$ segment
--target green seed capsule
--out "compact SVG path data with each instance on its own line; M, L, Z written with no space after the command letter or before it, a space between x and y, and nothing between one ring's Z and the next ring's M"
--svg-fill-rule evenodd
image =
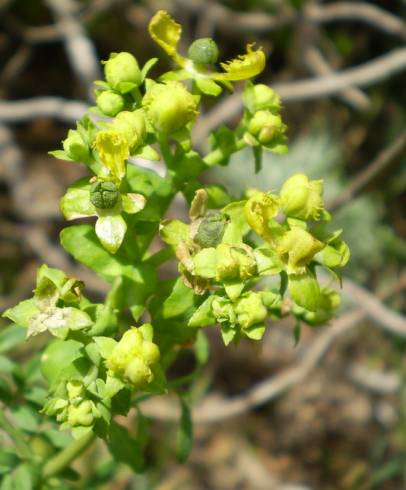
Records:
M213 39L209 38L202 38L194 41L191 45L188 50L188 56L194 63L199 64L213 64L217 62L219 55L219 50L217 45Z
M113 182L96 182L91 186L90 193L90 200L95 207L101 209L109 209L113 208L116 204L120 195L116 186Z
M207 213L205 217L202 220L198 228L194 241L199 245L204 248L209 247L216 247L220 243L224 233L227 222L227 217L223 214L217 211Z

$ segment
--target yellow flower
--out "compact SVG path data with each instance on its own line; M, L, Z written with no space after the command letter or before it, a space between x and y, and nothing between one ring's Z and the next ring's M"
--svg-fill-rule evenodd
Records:
M201 81L204 80L208 81L213 80L225 83L232 81L244 80L255 76L262 72L265 67L265 55L262 48L253 51L253 44L248 44L246 53L232 60L220 64L225 72L219 72L211 70L192 61L192 59L182 56L178 51L178 44L181 37L182 29L180 24L176 23L166 11L160 10L152 18L149 25L149 32L153 40L172 58L175 63L183 69L177 72L171 72L175 79L186 79L190 78ZM218 95L212 85L205 92L213 95Z
M125 163L129 155L129 147L128 142L124 134L110 130L104 130L106 131L101 131L97 134L95 142L95 147L103 164L108 168L113 176L119 180L121 180L125 175Z

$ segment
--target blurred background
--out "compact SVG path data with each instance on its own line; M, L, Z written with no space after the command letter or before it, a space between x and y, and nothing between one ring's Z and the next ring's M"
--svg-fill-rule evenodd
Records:
M37 266L44 262L84 279L93 297L100 298L107 286L68 258L58 243L58 233L64 226L57 202L70 182L86 174L84 168L50 158L46 152L60 147L60 142L92 101L92 81L101 78L100 59L107 59L110 51L131 51L142 64L152 56L162 57L153 75L170 68L169 61L147 35L147 22L157 9L166 9L183 25L182 50L198 37L215 37L224 61L244 51L246 43L254 41L266 51L269 65L257 80L278 90L284 104L283 117L289 128L290 152L284 156L266 155L262 172L255 176L251 153L239 152L227 168L215 169L205 176L206 181L223 183L236 198L248 186L274 190L297 170L325 180L327 209L333 210L353 255L344 273L343 305L337 318L326 329L303 328L301 342L295 347L290 321L272 325L260 348L247 341L226 350L215 332L210 335L211 357L208 369L192 389L196 405L195 446L188 461L180 466L173 454L174 427L170 400L155 399L146 403L144 413L149 418L153 437L147 448L148 471L138 476L129 467L115 464L100 445L87 452L76 465L85 477L68 488L160 490L350 490L361 489L398 490L406 488L406 341L405 299L406 217L406 1L213 0L0 0L0 311L31 295ZM208 132L221 124L236 125L242 112L237 94L224 94L216 106L208 99L193 138L198 149L205 150ZM23 360L31 347L25 347L19 354ZM183 213L181 202L173 212Z

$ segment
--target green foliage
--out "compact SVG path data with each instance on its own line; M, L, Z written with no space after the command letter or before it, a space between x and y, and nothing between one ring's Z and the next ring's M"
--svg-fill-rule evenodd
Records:
M283 183L280 192L245 188L241 199L235 200L219 185L202 188L197 178L210 167L226 166L233 155L246 147L253 149L256 171L262 168L263 152L286 153L287 147L279 97L271 88L248 81L243 96L245 110L236 129L220 128L210 136L211 151L203 156L192 148L191 132L204 95L217 96L235 80L248 80L262 71L265 63L264 51L248 46L246 54L221 65L222 72L211 66L217 59L216 45L210 40L200 40L191 46L188 59L177 52L182 28L165 12L159 11L150 22L150 35L178 65L177 70L162 74L156 82L146 77L156 60L151 60L141 69L132 53L113 53L105 65L105 81L97 81L97 103L63 142L63 149L52 153L58 158L85 163L91 175L72 184L61 200L61 211L68 220L95 216L95 224L76 224L61 231L61 244L68 253L112 286L103 303L95 303L86 297L83 283L45 265L39 268L34 296L5 311L3 315L14 323L0 333L0 354L20 344L25 336L45 339L40 355L26 371L1 356L0 397L9 404L12 421L0 417L0 425L15 441L15 450L0 450L0 473L12 472L13 487L6 476L2 488L36 488L42 479L65 476L72 458L97 436L104 440L114 458L141 472L145 466L143 450L149 438L146 421L136 405L139 399L175 390L180 397L181 415L176 445L177 458L184 462L192 448L193 430L189 398L177 390L183 380L167 381L166 372L183 350L193 347L197 365L190 377L197 377L209 356L208 344L201 327L218 325L225 345L242 339L261 340L271 320L289 314L311 325L325 324L339 305L339 294L319 286L317 275L321 267L333 272L347 263L350 251L338 232L330 231L331 217L324 209L322 180L311 180L300 172ZM189 223L165 219L165 214L176 194L182 193L190 205ZM27 438L35 434L47 455L63 450L45 464L43 472L30 462ZM179 275L166 281L159 280L156 266L177 256ZM138 429L135 435L114 420L115 415L126 415L133 406L138 409ZM165 177L132 163L139 156L152 160L162 159L166 166ZM54 431L42 431L42 419L57 421L61 430L68 430L75 441ZM160 233L163 249L152 255L152 243ZM277 278L280 286L270 289L262 280L267 277ZM192 93L181 81L193 79ZM18 406L19 399L26 398L26 405Z

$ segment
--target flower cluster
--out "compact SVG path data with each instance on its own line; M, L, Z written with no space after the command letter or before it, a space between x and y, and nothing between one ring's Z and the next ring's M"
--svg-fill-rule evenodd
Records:
M296 174L287 180L282 187L279 194L251 190L248 199L230 204L219 210L207 209L208 193L202 189L196 192L190 211L191 224L187 225L178 221L163 222L161 230L162 239L175 248L179 263L179 270L183 276L185 284L196 292L207 297L189 320L189 326L220 325L224 341L238 340L241 335L260 340L265 330L265 320L274 313L285 314L290 312L312 325L325 322L339 305L339 296L332 289L320 287L316 274L317 266L332 270L344 266L349 258L348 246L339 238L340 232L328 233L327 226L331 216L323 208L322 181L310 181L304 174ZM281 283L285 282L291 299L284 298L284 284L278 289L260 290L262 277L276 275L281 276Z

